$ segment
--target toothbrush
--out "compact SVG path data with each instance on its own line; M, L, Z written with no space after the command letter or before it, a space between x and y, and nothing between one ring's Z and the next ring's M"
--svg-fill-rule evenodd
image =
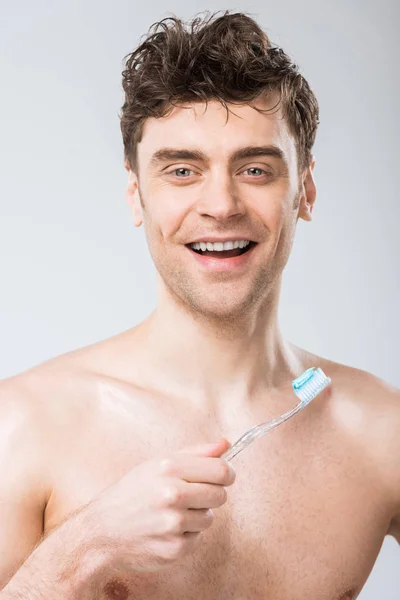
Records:
M226 460L230 460L255 440L262 436L275 427L286 421L306 407L317 395L331 383L331 379L325 375L321 368L312 367L306 371L296 379L292 381L292 387L295 394L301 401L291 410L278 417L266 422L252 427L239 438L221 457Z

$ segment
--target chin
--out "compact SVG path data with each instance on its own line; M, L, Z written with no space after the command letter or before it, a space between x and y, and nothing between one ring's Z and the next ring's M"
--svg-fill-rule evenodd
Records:
M181 270L163 269L157 269L164 286L183 310L188 312L195 318L197 317L208 320L228 321L233 319L240 320L254 314L268 296L275 281L271 278L271 272L266 268L258 272L256 276L242 278L235 281L224 280L216 281L212 283L199 281L191 277L191 274Z
M253 294L240 298L234 295L226 295L218 297L204 297L200 296L180 297L191 313L197 315L202 318L212 321L235 321L242 320L248 314L252 313L257 302Z

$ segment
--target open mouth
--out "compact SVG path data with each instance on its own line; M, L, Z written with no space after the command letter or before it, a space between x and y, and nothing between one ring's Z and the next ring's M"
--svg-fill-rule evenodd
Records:
M230 249L221 249L221 243L217 249L214 244L214 249L203 248L208 245L206 244L202 243L203 249L200 247L200 243L194 244L187 244L186 246L192 251L200 255L212 257L218 259L224 259L233 258L241 255L246 253L256 245L256 242L250 241L241 243L242 247L238 247Z

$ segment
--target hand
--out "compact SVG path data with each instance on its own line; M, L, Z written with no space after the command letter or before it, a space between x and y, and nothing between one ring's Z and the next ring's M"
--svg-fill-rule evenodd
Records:
M167 569L195 550L201 542L201 532L212 525L214 518L213 508L221 507L227 500L227 487L233 484L237 475L230 463L219 457L231 447L231 443L223 437L218 443L188 447L167 456L155 458L137 465L115 484L106 489L89 505L98 538L102 540L103 548L113 556L112 564L119 567L140 572L152 572Z

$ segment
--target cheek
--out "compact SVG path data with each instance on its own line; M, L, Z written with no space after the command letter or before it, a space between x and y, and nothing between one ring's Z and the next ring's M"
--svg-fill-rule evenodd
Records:
M287 221L291 221L296 195L293 187L288 180L281 179L275 185L268 187L266 192L259 197L256 197L251 203L253 208L258 214L259 219L262 221L272 234L280 231Z
M170 213L166 213L165 215L161 215L156 227L156 234L159 239L165 243L172 243L176 242L176 236L180 230L182 225L182 219L180 215L174 215Z
M188 211L183 202L179 202L179 198L174 197L170 198L164 196L158 200L156 196L152 198L151 205L148 209L146 218L149 228L149 233L158 238L163 239L169 239L175 235L180 229L187 216Z
M156 208L152 206L144 215L144 220L145 228L149 236L150 236L154 239L168 239L172 237L179 228L182 221L182 218L178 211L173 212L168 206Z
M282 203L282 199L278 202L268 202L262 207L262 211L259 211L260 218L266 227L272 235L279 235L279 233L284 226L288 219L288 214L289 212L285 203Z

